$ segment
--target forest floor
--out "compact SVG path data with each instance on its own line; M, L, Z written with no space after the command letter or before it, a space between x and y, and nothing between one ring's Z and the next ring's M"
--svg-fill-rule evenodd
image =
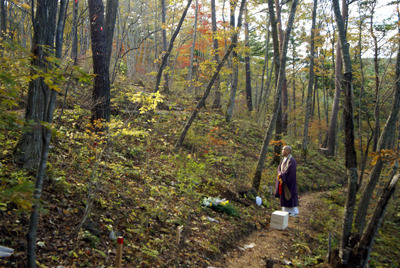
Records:
M53 137L41 202L42 207L37 236L37 267L115 267L116 236L124 236L123 267L263 267L268 259L274 260L276 267L284 266L284 259L297 267L324 267L326 262L328 234L332 234L332 247L337 247L345 198L346 175L342 157L328 159L319 155L317 138L311 140L307 159L302 159L297 149L299 141L295 132L281 141L272 141L265 165L258 194L263 200L262 206L256 206L254 197L243 194L250 188L265 130L250 114L227 123L222 114L207 110L200 112L179 151L174 151L173 147L191 113L190 104L170 100L161 111L142 113L137 111L138 105L122 98L114 100L113 121L108 136L97 136L90 123L90 112L76 95L70 102L76 104L74 108L65 110L62 118L58 118L60 111L56 111L56 130ZM21 169L13 160L13 152L22 130L18 128L0 128L0 245L16 250L10 258L0 258L0 267L24 267L26 260L26 239L36 171ZM281 231L269 228L271 213L280 209L277 199L273 197L276 174L273 145L277 143L292 144L298 166L298 188L300 195L300 214L298 218L290 218L288 229ZM397 242L400 237L399 194L397 193L387 211L387 219L377 237L371 257L371 267L398 267L400 256ZM222 212L202 205L205 198L224 198L230 202ZM319 130L313 127L309 136L319 137Z
M309 193L301 196L299 209L301 213L296 217L289 217L288 227L284 230L278 230L269 228L264 228L254 232L242 240L238 242L238 247L235 249L226 253L223 258L214 264L215 266L235 268L250 267L272 267L267 265L267 262L275 267L284 267L291 264L299 262L298 257L295 251L296 241L300 233L307 236L311 237L316 235L311 226L310 221L321 199L319 198L326 192L318 192L314 193ZM329 267L326 263L322 263L322 258L320 258L321 263L312 265L315 267ZM305 247L305 253L312 254L311 248Z

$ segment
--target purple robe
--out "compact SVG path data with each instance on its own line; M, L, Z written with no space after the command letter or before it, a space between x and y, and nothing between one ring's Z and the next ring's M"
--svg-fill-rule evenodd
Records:
M280 198L280 205L283 207L294 207L298 206L298 199L297 184L296 169L297 165L295 159L291 156L288 162L287 160L284 166L289 165L286 171L281 170L282 163L283 159L281 161L278 167L278 174L282 178L283 182L287 185L290 191L292 196L290 200L286 200L284 196L283 190L282 188L282 193L280 196L279 191L279 181L277 177L276 182L276 184L275 197Z

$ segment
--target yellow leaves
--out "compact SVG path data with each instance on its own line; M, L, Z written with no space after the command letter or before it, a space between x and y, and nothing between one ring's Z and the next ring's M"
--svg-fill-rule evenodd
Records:
M142 105L139 109L140 113L142 114L148 111L155 110L158 104L163 102L163 97L160 93L159 91L155 93L150 93L150 94L143 92L136 93L128 96L128 98L131 102L135 103L139 103Z
M371 163L372 166L376 165L377 162L380 157L379 155L374 155L376 156L373 156Z
M18 6L19 6L27 10L31 9L31 6L29 4L25 3L22 2L24 1L16 0L12 0L12 2Z
M371 165L376 165L378 161L378 160L383 161L389 161L392 165L396 159L397 161L399 157L397 151L393 149L382 149L382 150L378 152L374 152L370 153L371 158L372 156Z

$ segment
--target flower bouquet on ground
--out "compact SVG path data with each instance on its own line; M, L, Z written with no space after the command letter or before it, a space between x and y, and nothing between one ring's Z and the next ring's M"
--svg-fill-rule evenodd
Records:
M230 216L238 217L239 215L238 211L236 209L229 201L225 199L221 199L217 197L205 197L204 199L203 197L202 205L206 207L210 208L215 211L222 212L227 214Z

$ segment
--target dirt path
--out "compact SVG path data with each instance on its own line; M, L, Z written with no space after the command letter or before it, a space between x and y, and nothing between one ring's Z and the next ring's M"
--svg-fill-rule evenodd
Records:
M215 266L232 268L255 267L266 267L267 260L273 260L274 264L274 267L285 267L285 261L289 262L293 259L292 246L297 233L304 232L310 233L310 218L315 208L315 204L322 193L311 193L300 197L299 204L300 215L296 218L289 217L289 221L288 228L282 231L269 228L253 232L249 237L239 242L238 248L225 254L223 264L220 263ZM246 249L244 247L252 247Z

